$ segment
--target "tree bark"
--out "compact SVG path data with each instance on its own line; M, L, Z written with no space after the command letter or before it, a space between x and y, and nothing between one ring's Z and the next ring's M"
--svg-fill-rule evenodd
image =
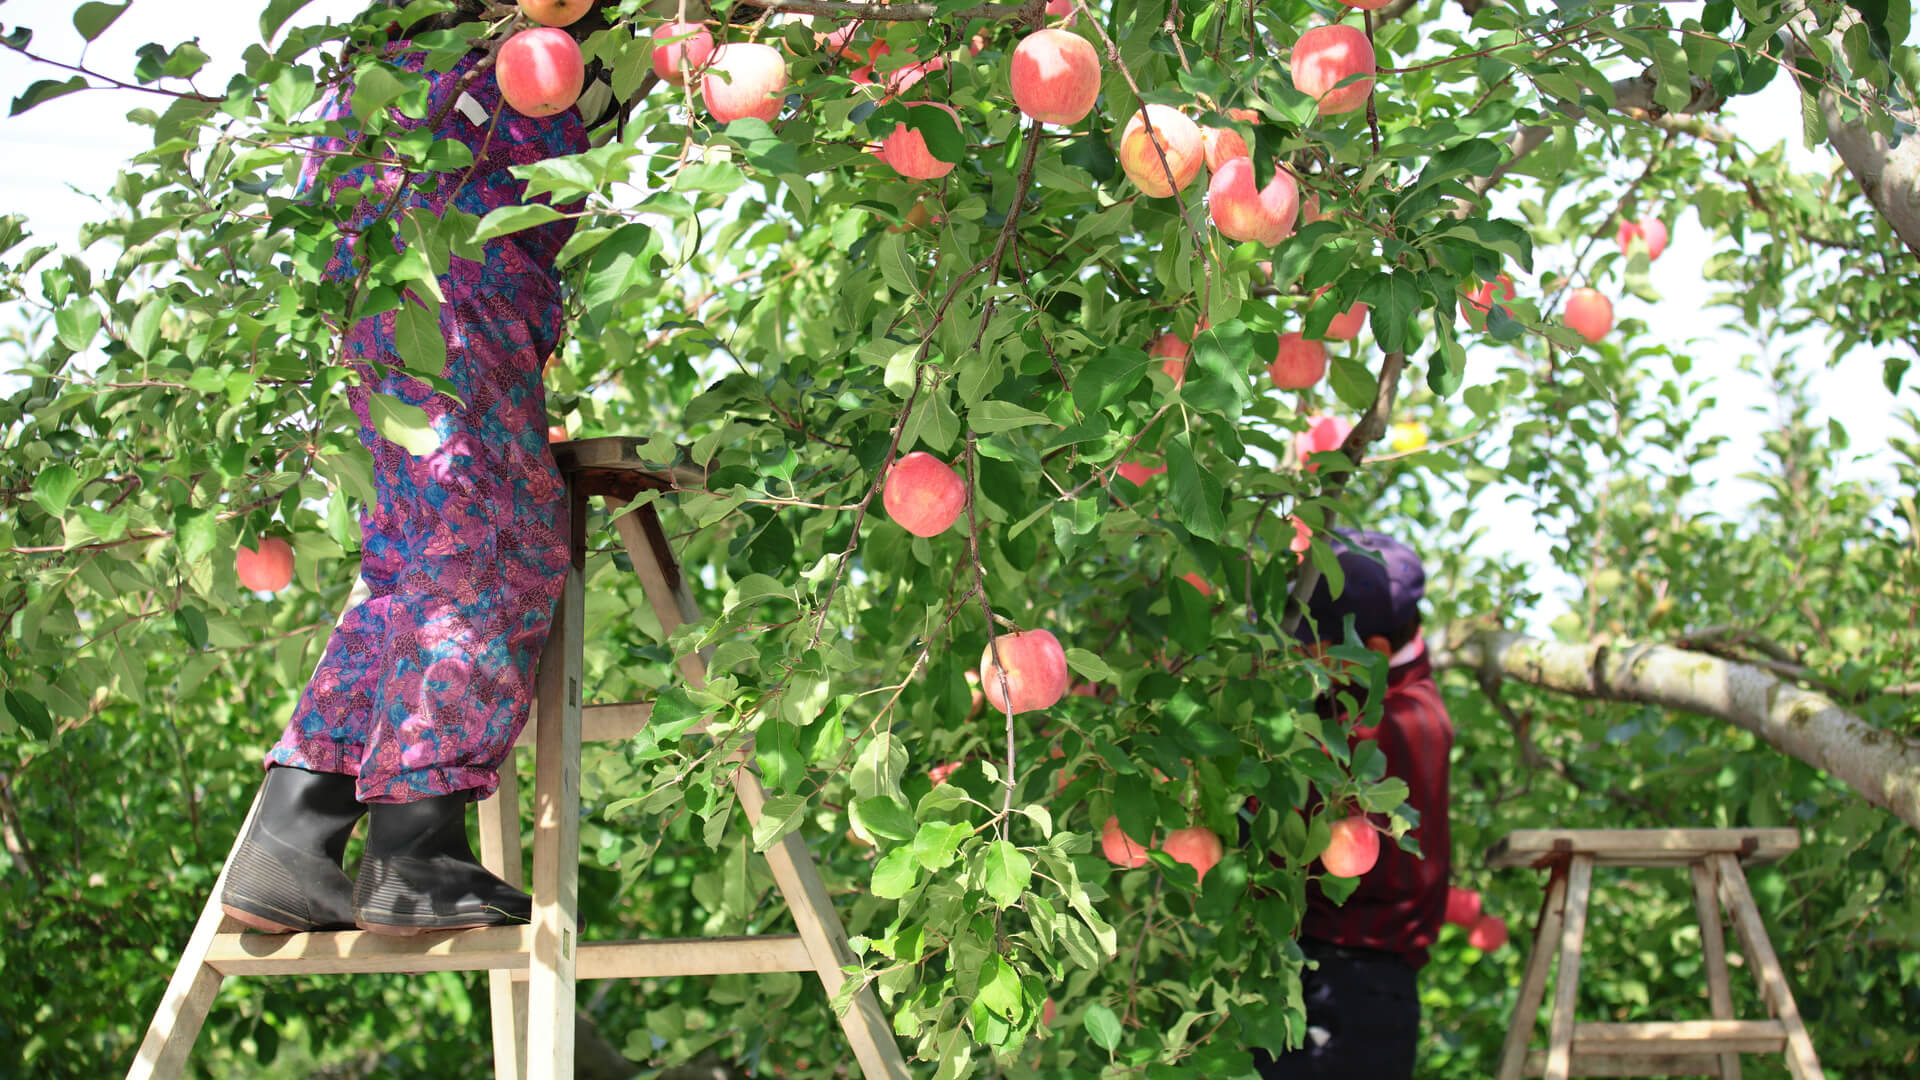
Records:
M1453 643L1436 634L1428 638L1435 667L1469 669L1484 675L1596 700L1652 704L1721 719L1754 734L1776 748L1838 778L1858 791L1865 799L1920 830L1920 740L1874 726L1825 697L1789 684L1758 667L1706 654L1650 644L1574 645L1533 638L1509 631L1481 630Z

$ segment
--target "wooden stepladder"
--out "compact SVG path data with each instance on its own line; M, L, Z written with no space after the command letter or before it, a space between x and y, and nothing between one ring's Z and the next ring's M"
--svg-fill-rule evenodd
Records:
M530 925L430 933L409 939L354 932L271 935L248 932L220 910L224 866L128 1074L129 1080L180 1075L224 977L242 975L488 970L497 1077L565 1080L573 1076L576 980L813 971L831 998L847 979L842 966L858 963L803 837L791 832L765 855L796 924L797 934L670 940L579 942L577 936L581 744L630 738L649 722L649 702L582 706L584 579L587 498L598 495L617 507L643 493L705 483L698 470L658 471L641 461L638 438L597 438L555 445L572 510L572 561L539 669L536 709L517 745L534 747L533 913ZM697 617L697 611L654 509L643 504L613 522L665 633ZM497 796L480 804L483 863L507 882L523 887L518 778L510 755ZM857 1061L867 1080L905 1080L909 1072L872 990L861 988L841 1022ZM735 792L750 822L759 820L766 795L757 775L745 764L736 772ZM705 683L705 658L694 653L676 659L683 677L697 685Z
M1520 992L1496 1074L1497 1080L1582 1077L1707 1076L1739 1080L1741 1053L1783 1054L1794 1080L1821 1080L1823 1073L1741 867L1774 861L1800 846L1792 829L1658 829L1654 830L1518 830L1499 842L1487 856L1490 867L1552 870ZM1691 877L1702 940L1712 1019L1623 1023L1575 1022L1574 1017L1593 871L1597 867L1686 867ZM1735 1020L1722 923L1723 910L1732 922L1771 1020ZM1556 952L1559 962L1546 1051L1527 1050Z

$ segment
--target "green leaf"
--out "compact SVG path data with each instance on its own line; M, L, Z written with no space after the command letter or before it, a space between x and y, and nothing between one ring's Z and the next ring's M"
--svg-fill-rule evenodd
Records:
M951 823L943 821L929 821L921 824L910 849L916 862L930 871L937 871L951 865L956 857L959 845L972 835L972 828L964 823Z
M988 1010L1012 1022L1022 1013L1024 1004L1019 977L1007 961L999 955L989 954L981 966L978 991L980 1001Z
M1386 275L1376 276L1363 288L1360 299L1371 306L1369 319L1370 327L1380 348L1388 352L1400 352L1406 347L1406 329L1421 306L1421 294L1413 274L1403 268Z
M82 3L75 11L72 18L74 27L86 41L93 42L129 7L131 3L109 4L111 3L97 2Z
M208 629L205 615L199 608L189 605L184 605L174 612L175 627L190 650L197 652L206 646L208 638Z
M1116 1014L1107 1006L1097 1003L1088 1007L1083 1017L1083 1024L1090 1038L1100 1047L1111 1052L1119 1045L1122 1034L1122 1027Z
M997 839L988 846L983 862L984 888L1002 910L1016 902L1030 884L1032 867L1030 860L1010 842Z
M1129 346L1115 346L1104 350L1084 366L1074 380L1073 393L1075 402L1083 413L1095 413L1124 398L1155 365L1156 361L1140 349Z
M900 785L905 773L908 757L906 749L891 732L881 732L870 741L855 761L849 780L858 797L885 797L902 802L906 801Z
M81 478L73 467L62 462L56 462L41 469L33 481L32 498L49 515L57 519L65 513L73 494L80 486Z
M1368 812L1389 812L1405 801L1411 791L1406 781L1397 777L1389 777L1367 787L1361 793L1362 808Z
M752 832L755 851L762 852L768 850L792 829L807 806L807 799L801 795L781 794L768 797L763 806L759 820L754 823Z
M52 80L38 80L13 100L10 115L17 116L47 101L72 93L90 88L86 78L75 76L64 81Z
M965 162L968 152L965 138L955 118L945 110L931 104L916 104L908 107L906 125L921 134L930 155L941 162L956 164Z
M918 827L912 816L897 802L891 798L882 796L858 799L853 804L851 812L858 817L859 823L868 834L878 836L897 841L907 841L914 838Z
M804 759L799 750L799 731L795 726L775 717L762 723L755 737L756 762L767 786L773 791L788 791L794 789L805 773Z
M1109 666L1094 652L1078 647L1065 649L1065 654L1068 665L1075 672L1093 682L1114 682L1114 675Z
M307 5L312 0L269 0L265 10L258 21L263 41L270 41L291 16Z
M374 393L370 400L370 413L373 426L379 435L399 445L415 456L424 456L438 449L442 440L424 409L384 393Z
M55 315L56 336L61 344L73 352L79 352L91 345L101 326L102 318L98 308L90 297L80 297L59 310Z
M1225 529L1225 514L1222 507L1223 491L1217 479L1196 461L1185 433L1163 441L1163 446L1168 466L1174 508L1182 523L1195 535L1208 540L1219 540Z
M910 850L903 848L896 850L881 858L874 868L870 888L873 895L886 899L900 899L913 889L918 880L919 868Z
M448 348L440 326L439 307L431 298L412 294L402 304L395 318L396 346L408 370L419 373L438 375L445 372L448 358Z
M989 434L1029 426L1040 425L1058 427L1051 417L1007 402L989 399L981 402L969 410L967 417L971 430L981 434Z
M697 162L683 167L675 177L672 190L727 194L739 188L746 180L739 168L730 162Z
M53 722L44 704L37 698L24 690L9 689L4 692L4 700L8 711L17 722L42 741L50 741L53 736Z
M548 205L536 203L505 206L490 212L480 222L471 239L476 244L561 219L566 215Z

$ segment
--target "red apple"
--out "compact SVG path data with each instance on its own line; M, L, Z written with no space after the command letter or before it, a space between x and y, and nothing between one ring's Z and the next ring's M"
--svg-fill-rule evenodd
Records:
M1294 529L1294 536L1289 544L1289 549L1296 554L1296 562L1303 560L1312 543L1312 530L1296 516L1290 516L1289 520Z
M1498 275L1494 281L1484 281L1476 288L1468 293L1461 302L1461 311L1464 318L1472 311L1487 314L1492 306L1497 293L1499 299L1513 300L1516 296L1513 280L1504 273ZM1511 312L1503 304L1500 309L1505 316Z
M1167 472L1166 466L1150 466L1140 462L1128 462L1118 466L1117 473L1137 486L1142 488L1154 476Z
M513 109L529 117L542 117L557 114L573 106L584 85L584 61L578 44L569 32L550 26L519 31L502 46L495 63L496 82L502 96Z
M1044 1000L1040 1021L1043 1026L1050 1026L1058 1015L1054 1001L1050 997ZM1053 5L1050 3L1050 10Z
M1154 343L1149 351L1149 357L1163 359L1161 370L1172 378L1176 386L1183 384L1190 348L1186 341L1170 331L1162 334Z
M1240 157L1224 162L1214 173L1208 189L1208 201L1212 219L1221 233L1231 239L1273 245L1290 235L1298 215L1298 185L1285 168L1276 167L1267 187L1255 190L1255 169L1250 158Z
M1306 464L1311 454L1340 450L1353 427L1351 422L1342 417L1315 414L1310 420L1308 429L1295 437L1295 449L1298 459ZM1310 473L1317 472L1318 465L1308 463L1305 470Z
M1472 928L1482 916L1482 901L1478 892L1457 887L1449 887L1445 907L1445 921L1466 928Z
M1657 260L1666 248L1669 240L1669 234L1666 225L1657 218L1647 218L1636 223L1623 221L1616 235L1616 241L1623 254L1629 253L1632 242L1637 239L1646 245L1649 260Z
M940 534L951 526L965 507L967 495L964 483L946 463L923 451L914 451L897 460L889 470L883 492L883 505L890 519L916 536L931 537Z
M1008 698L1002 696L1001 667L993 662L995 649L1005 664L1005 680L1013 712L1018 713L1049 708L1065 695L1070 679L1063 650L1056 637L1046 629L999 634L983 652L980 668L982 685L989 707L1004 712L1008 710Z
M1325 377L1328 367L1328 357L1324 343L1305 339L1298 331L1280 336L1276 358L1268 369L1271 380L1276 388L1282 390L1303 390L1312 387Z
M1301 212L1302 220L1308 224L1333 219L1336 215L1332 210L1322 212L1320 201L1316 192L1308 191L1302 195Z
M1324 340L1348 341L1357 336L1366 324L1370 308L1365 303L1355 303L1344 312L1336 315L1331 319L1324 335ZM1313 293L1312 300L1316 303L1329 287L1324 286ZM1308 309L1312 310L1312 302Z
M965 763L961 761L953 761L930 768L927 774L934 786L938 786L947 782L953 772L957 771Z
M784 102L784 92L788 83L784 59L776 48L758 43L726 43L713 50L701 87L703 99L714 120L720 123L751 117L770 122L777 117Z
M1199 879L1203 881L1207 872L1222 859L1223 847L1220 837L1202 826L1170 831L1160 848L1176 861L1191 866L1197 871Z
M1603 295L1590 287L1574 290L1566 302L1563 318L1566 325L1577 332L1589 343L1597 343L1609 333L1613 325L1613 312L1611 302Z
M1125 868L1136 868L1144 865L1149 861L1147 848L1135 842L1122 831L1115 815L1108 819L1103 828L1101 842L1102 853L1112 864Z
M654 43L653 68L659 78L675 85L683 84L688 73L697 71L707 63L714 50L714 43L710 33L702 24L676 21L663 24L651 32Z
M1343 23L1313 28L1300 36L1291 53L1291 65L1294 83L1298 90L1319 102L1319 112L1323 115L1333 115L1352 111L1363 106L1372 90L1375 56L1373 47L1361 30ZM1355 75L1368 76L1346 86L1339 86L1343 81Z
M1074 9L1074 0L1049 0L1046 9L1046 14L1053 17L1063 17L1072 13Z
M235 558L235 573L242 587L250 591L278 592L286 588L292 580L294 563L293 551L285 539L270 536L262 538L257 550L239 546Z
M1118 154L1122 170L1147 195L1159 198L1168 197L1187 186L1197 176L1204 159L1204 149L1198 127L1180 111L1168 106L1149 104L1135 114L1123 129ZM1157 143L1165 157L1165 165L1154 148Z
M1381 835L1365 817L1348 817L1332 823L1332 836L1328 847L1321 857L1321 862L1329 874L1339 877L1359 877L1370 871L1378 859Z
M562 27L570 25L585 15L593 7L593 0L519 0L519 6L523 14L534 22L550 27Z
M1243 136L1232 128L1204 126L1200 128L1205 161L1209 169L1217 172L1225 163L1233 159L1250 157L1250 150Z
M903 124L896 124L894 131L882 141L875 155L902 175L914 179L928 180L943 177L955 167L954 163L942 161L931 154L921 133ZM931 106L945 111L959 124L958 113L948 105L932 102L914 102L916 106Z
M1214 589L1209 583L1196 572L1190 572L1182 575L1182 580L1193 586L1203 597L1209 597L1213 595Z
M1385 6L1391 0L1339 0L1339 2L1348 7L1360 10L1376 10Z
M1072 125L1082 120L1091 110L1100 91L1101 71L1098 56L1090 41L1064 29L1048 28L1029 34L1015 48L1011 57L1010 86L1015 103L1028 117L1051 124Z
M550 443L565 442L569 438L566 426L562 424L553 424L547 430L547 435Z
M1508 929L1504 919L1494 915L1482 915L1469 930L1468 943L1475 948L1488 952L1495 950L1506 944L1508 937Z

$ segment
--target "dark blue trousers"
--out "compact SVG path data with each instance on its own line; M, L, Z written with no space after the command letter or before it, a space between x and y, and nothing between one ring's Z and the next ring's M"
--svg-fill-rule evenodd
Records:
M1256 1066L1263 1080L1410 1080L1413 1072L1420 1017L1415 971L1396 955L1372 950L1345 948L1305 939L1301 947L1320 966L1302 973L1309 1032L1308 1045L1276 1060L1257 1048L1254 1052Z

